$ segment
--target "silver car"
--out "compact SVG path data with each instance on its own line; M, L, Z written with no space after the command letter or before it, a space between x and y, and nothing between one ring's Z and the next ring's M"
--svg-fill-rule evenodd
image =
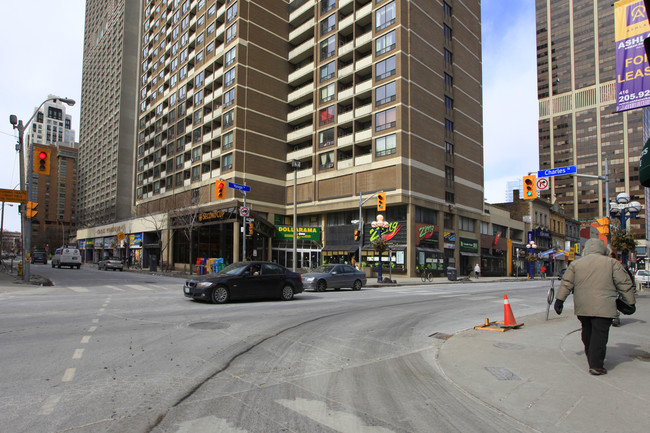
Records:
M354 267L346 264L325 264L318 267L311 272L302 275L303 284L306 288L322 292L329 288L333 288L337 290L344 288L350 288L353 290L359 290L366 285L367 280L365 274Z
M98 269L101 270L103 269L106 270L112 269L114 271L116 270L123 271L123 260L119 258L115 257L108 257L98 262Z

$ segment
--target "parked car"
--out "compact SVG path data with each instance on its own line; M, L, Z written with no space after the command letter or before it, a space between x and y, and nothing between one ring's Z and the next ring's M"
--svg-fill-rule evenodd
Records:
M78 270L81 265L81 257L79 249L73 248L58 248L55 253L51 260L51 266L61 268L61 266L68 266L72 268L76 267Z
M640 284L642 288L650 288L650 270L637 270L635 274L635 281L637 285Z
M111 269L114 271L116 270L123 271L123 267L124 263L122 259L115 257L108 257L98 262L98 270L107 270Z
M38 262L39 263L47 264L47 253L43 252L33 252L31 255L31 263L33 264Z
M186 297L219 304L225 303L231 300L247 299L277 298L287 301L293 299L294 295L303 292L303 285L300 275L278 264L260 261L253 261L249 262L237 262L227 266L217 273L203 276L192 279L186 281L183 290Z
M333 288L339 290L342 288L350 288L353 290L359 290L366 285L367 279L365 274L354 267L346 264L325 264L316 268L311 272L302 275L303 283L305 287L316 291L324 291L329 288Z

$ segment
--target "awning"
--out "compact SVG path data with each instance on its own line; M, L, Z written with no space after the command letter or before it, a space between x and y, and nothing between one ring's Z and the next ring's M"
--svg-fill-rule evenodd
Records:
M356 244L346 244L344 245L325 245L322 249L322 251L336 251L353 252L358 251L360 245Z
M416 247L416 251L428 252L433 253L441 253L444 252L439 249L423 247Z
M540 252L540 257L544 257L551 254L555 252L555 250L554 249L550 249L545 251L541 253Z
M460 252L460 255L464 256L473 257L479 257L481 256L477 253L465 252Z

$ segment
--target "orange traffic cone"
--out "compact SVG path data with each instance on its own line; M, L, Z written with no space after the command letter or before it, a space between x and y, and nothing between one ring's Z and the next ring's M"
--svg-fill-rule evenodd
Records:
M524 325L522 323L517 323L511 308L507 295L504 295L504 321L502 327L513 328L517 328Z

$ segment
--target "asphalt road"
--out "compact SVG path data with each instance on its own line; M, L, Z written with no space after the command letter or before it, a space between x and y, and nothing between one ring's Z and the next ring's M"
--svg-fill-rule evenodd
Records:
M0 399L0 432L238 432L356 432L369 433L410 432L533 431L463 392L440 372L435 351L449 334L481 324L485 318L503 319L503 295L507 293L515 315L522 316L545 310L548 282L483 283L370 288L357 292L348 291L299 294L294 301L243 302L220 305L198 303L182 297L182 280L143 273L61 269L35 264L31 272L51 278L56 285L0 294L0 380L4 387Z

